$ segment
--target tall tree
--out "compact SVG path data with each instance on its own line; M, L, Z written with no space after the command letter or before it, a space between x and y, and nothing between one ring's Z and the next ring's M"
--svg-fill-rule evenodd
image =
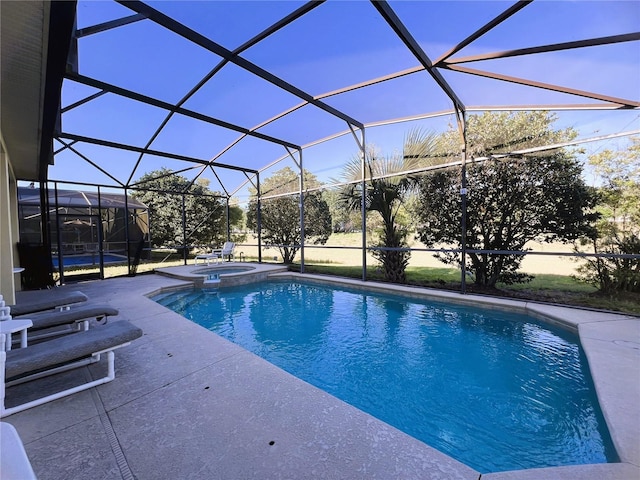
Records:
M332 231L335 233L350 233L360 229L361 227L361 223L360 212L345 209L342 199L342 191L338 189L330 189L323 191L323 197L329 206L332 220Z
M409 231L407 222L401 219L405 198L415 185L418 177L415 173L407 173L442 160L433 153L437 150L437 142L434 134L412 129L405 139L403 153L384 156L380 155L373 149L369 149L365 157L365 181L364 195L361 183L351 183L342 192L343 205L349 210L354 211L361 209L363 194L366 212L377 212L382 223L377 239L372 246L382 248L374 250L372 254L380 263L384 271L385 279L392 282L405 283L407 278L405 272L410 256L410 252L402 249L408 247L407 238ZM343 176L346 181L353 182L362 178L362 166L360 158L356 156L345 167Z
M598 208L602 215L596 225L597 235L584 244L591 243L594 253L640 255L640 138L634 137L628 148L616 151L605 150L588 158L588 163L593 167L601 185L598 189L600 194ZM611 293L622 291L633 292L640 292L640 259L627 257L612 256L604 257L587 258L586 263L577 269L580 278L598 287L602 292Z
M231 227L229 241L237 243L242 243L246 241L247 237L246 230L245 213L243 208L237 205L229 204L229 223Z
M484 252L467 254L467 268L474 272L476 285L494 287L498 281L509 283L528 281L531 277L518 271L524 256L515 254L490 254L491 250L503 251L508 250L523 251L528 241L569 241L594 232L590 226L596 215L593 211L596 197L583 181L581 165L571 153L563 149L557 149L532 156L516 155L500 156L469 166L467 170L468 206L466 221L466 248ZM521 112L514 114L499 114L487 113L469 118L467 124L468 149L471 159L552 144L572 138L576 134L571 130L555 130L551 127L555 117L545 112ZM428 247L460 244L462 218L460 188L460 169L456 168L426 174L420 179L417 216L421 223L417 237ZM460 255L456 253L443 253L436 256L445 263L460 265ZM443 136L443 142L451 147L459 143L457 131L450 131Z
M299 196L299 177L291 168L285 167L263 181L261 185L261 196L282 195L261 201L260 214L262 238L267 246L273 246L279 250L285 264L291 264L300 248L301 239ZM325 244L331 234L331 219L329 207L319 191L303 193L304 209L305 242L313 244ZM247 227L257 231L258 221L257 213L259 208L255 197L249 202L247 214ZM315 176L304 170L304 184L306 188L314 188L321 185Z
M605 207L603 222L612 222L622 231L638 231L640 227L640 137L632 137L629 144L626 148L614 151L610 150L605 150L589 157L588 162L594 169L601 185L600 189L604 200L601 206Z
M188 245L195 244L219 245L226 240L226 225L225 208L222 199L209 190L208 181L203 180L191 185L191 181L184 176L172 174L170 169L164 168L146 173L138 180L142 185L150 190L142 190L136 191L131 195L149 206L151 239L154 246L168 246L182 245L184 238L182 224L182 198L184 193L184 201L186 217L186 239Z

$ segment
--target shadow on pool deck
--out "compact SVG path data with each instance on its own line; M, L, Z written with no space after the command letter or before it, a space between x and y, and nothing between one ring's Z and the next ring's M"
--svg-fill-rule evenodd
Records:
M185 281L154 275L89 282L61 288L81 290L94 300L117 307L122 314L110 321L129 320L144 330L144 336L116 353L116 379L111 383L4 418L18 429L39 480L68 478L181 479L315 478L374 479L479 479L479 473L374 418L292 376L256 356L149 300L145 294L185 285ZM610 430L623 463L564 467L481 475L483 479L640 479L640 375L640 320L636 318L502 300L501 304L526 306L529 313L567 319L578 327ZM55 377L55 387L99 374L100 364ZM51 387L52 377L8 390L8 400ZM475 297L444 293L452 300L475 302Z

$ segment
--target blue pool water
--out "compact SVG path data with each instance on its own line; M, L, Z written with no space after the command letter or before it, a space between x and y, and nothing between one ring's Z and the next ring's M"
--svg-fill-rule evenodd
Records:
M224 289L213 295L203 290L183 291L157 297L156 301L199 324L253 352L281 368L392 425L483 473L540 467L617 461L592 385L587 364L576 338L566 331L542 324L527 316L495 310L466 307L299 283L269 282Z
M100 259L99 254L83 254L79 255L63 255L63 266L72 266L87 265L91 266L95 265L99 265ZM126 262L127 258L121 255L109 254L103 254L104 262L105 264L110 263ZM58 269L58 256L53 255L53 261L54 267Z

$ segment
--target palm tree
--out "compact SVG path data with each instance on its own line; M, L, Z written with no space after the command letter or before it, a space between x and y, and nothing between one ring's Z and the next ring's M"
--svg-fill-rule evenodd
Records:
M365 157L365 208L367 212L378 212L382 221L382 226L376 246L383 249L373 251L373 255L381 264L387 281L399 283L407 282L405 272L411 253L403 249L408 247L407 238L409 230L398 221L398 214L408 194L416 185L419 169L441 162L435 154L437 150L437 136L433 133L415 129L409 132L405 138L402 155L376 156L373 150L367 151ZM341 197L343 205L349 210L360 210L362 203L362 185L358 183L351 183L343 189ZM349 182L355 182L361 178L361 158L355 157L344 167L343 178Z

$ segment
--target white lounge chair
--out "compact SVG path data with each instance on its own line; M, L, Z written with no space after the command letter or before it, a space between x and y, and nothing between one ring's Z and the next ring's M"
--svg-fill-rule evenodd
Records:
M76 291L55 288L44 290L22 291L16 292L16 305L9 305L14 316L23 315L35 312L60 308L68 305L87 301L88 297L80 291Z
M226 242L221 249L213 249L210 253L197 255L194 259L194 263L197 265L199 260L204 260L208 266L213 259L217 262L223 261L224 257L228 256L229 260L234 257L235 242Z
M222 256L221 255L221 250L217 250L213 249L210 253L196 255L194 258L194 264L198 266L199 260L208 265L214 260L217 262L221 261Z
M0 418L112 381L115 377L115 349L128 345L133 340L142 336L142 330L127 321L117 321L101 327L64 336L23 348L13 349L9 352L4 351L4 334L0 334L0 414ZM87 365L99 361L102 353L107 353L107 374L101 378L15 406L5 407L6 388L22 383Z
M1 329L2 332L11 336L11 332L17 332L14 338L7 338L7 350L12 343L26 343L27 338L30 343L44 339L84 330L88 330L90 318L95 318L98 323L106 324L108 316L118 315L118 310L108 305L96 304L79 304L52 310L44 310L20 316L12 316L12 307L5 304L2 294L0 294L0 321L18 321L29 322L28 335L22 335L21 330L14 330L13 328Z
M118 310L108 305L98 304L83 304L72 306L62 310L47 310L20 316L13 316L13 320L19 320L28 319L32 321L32 327L29 328L28 335L29 343L43 339L62 335L83 330L88 330L89 326L89 320L93 318L102 323L107 323L107 316L114 316L119 314Z
M221 253L221 256L224 261L224 257L228 257L229 262L234 257L235 243L233 242L226 242L223 246Z

